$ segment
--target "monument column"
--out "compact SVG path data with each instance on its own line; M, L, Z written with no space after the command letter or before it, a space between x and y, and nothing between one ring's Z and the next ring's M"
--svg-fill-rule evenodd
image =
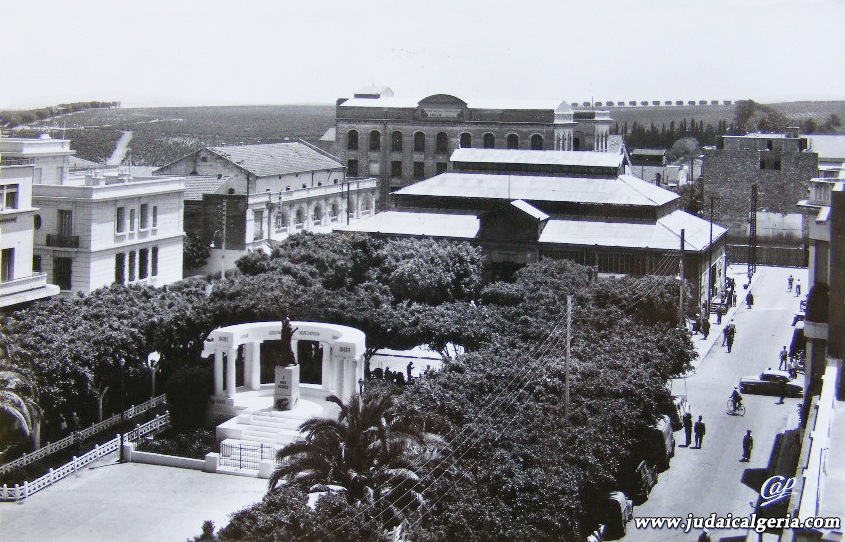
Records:
M251 371L251 382L250 389L255 391L260 390L261 386L261 343L257 342L251 344L251 351L250 353L251 363L250 367Z
M226 355L227 355L226 366L226 398L234 398L236 385L236 364L237 350L233 348L227 350Z
M223 351L218 349L214 353L214 395L222 397L223 395Z

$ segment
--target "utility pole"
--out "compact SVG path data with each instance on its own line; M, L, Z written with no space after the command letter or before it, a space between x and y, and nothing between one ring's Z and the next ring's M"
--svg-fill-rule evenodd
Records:
M747 268L748 280L749 286L750 284L752 275L756 272L757 256L757 238L756 231L757 219L756 215L757 211L758 189L756 182L751 185L751 200L750 205L749 228L748 266Z
M227 200L224 198L222 206L222 214L223 224L222 228L221 253L221 280L225 280L225 261L226 239L227 213Z
M681 229L680 240L680 249L679 272L679 328L683 329L685 327L684 310L684 256L685 234L685 229Z
M710 195L710 215L709 219L710 223L709 232L708 257L707 291L707 305L706 310L708 319L710 316L711 310L712 288L712 253L713 231L714 209L714 203L715 197Z
M572 309L572 295L567 295L566 322L566 349L565 372L565 414L568 418L570 411L570 366L571 344L571 331Z

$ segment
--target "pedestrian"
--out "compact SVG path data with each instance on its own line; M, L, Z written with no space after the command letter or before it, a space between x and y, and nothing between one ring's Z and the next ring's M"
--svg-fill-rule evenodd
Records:
M753 446L753 439L751 430L747 430L747 432L742 441L743 455L743 462L749 462L750 460L751 453Z
M800 279L797 279L795 285L795 294L796 296L800 296L801 292L801 283Z
M701 324L702 333L704 337L705 341L708 337L709 333L711 324L710 324L709 320L710 319L705 317L702 321Z
M788 284L788 290L786 290L790 292L792 291L793 283L794 279L792 275L790 275L787 280Z
M749 291L746 297L746 302L748 309L749 307L750 309L754 302L754 297L751 291Z
M780 384L779 391L780 399L779 404L784 404L786 395L787 395L787 380L785 379L781 379Z
M411 361L407 364L406 368L407 376L407 381L410 382L412 378L412 376L413 362Z
M725 346L727 342L728 337L730 334L730 324L729 324L724 327L722 331L723 335L723 339L722 346Z
M703 421L703 417L700 415L697 422L694 424L695 444L695 448L701 449L704 435L705 435L706 429L705 423Z
M789 366L788 365L788 352L786 346L783 347L779 354L779 370L788 370Z
M689 447L691 443L693 425L691 412L687 411L683 417L683 425L685 433L686 439L686 447Z
M717 325L721 325L723 316L725 314L726 310L725 305L721 305L717 307Z
M68 425L66 420L63 414L59 413L59 419L60 437L64 437L68 430Z

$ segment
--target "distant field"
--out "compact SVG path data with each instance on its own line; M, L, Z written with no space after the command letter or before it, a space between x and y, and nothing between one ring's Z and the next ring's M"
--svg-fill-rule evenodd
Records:
M301 138L314 144L334 122L334 105L273 105L262 106L139 108L96 109L67 115L34 123L23 129L12 130L11 134L18 136L36 136L46 130L59 137L64 126L66 136L79 157L101 163L109 157L122 131L131 130L134 134L130 145L133 163L139 165L163 165L204 146L248 144L278 142L288 138ZM658 130L674 121L678 126L684 119L689 123L691 119L716 126L720 120L733 122L735 105L708 105L609 107L614 122L622 129L626 122L630 130L635 122L648 127L653 122ZM767 104L779 110L797 123L812 117L820 126L834 113L845 121L845 101L799 102Z
M100 162L107 159L122 131L130 130L134 133L130 145L133 163L139 165L163 165L204 146L268 143L283 141L287 138L301 138L312 143L317 141L327 128L334 125L334 105L278 105L265 106L194 107L176 108L128 108L98 109L75 113L31 124L25 129L11 131L14 136L28 136L50 131L53 136L61 136L62 128L80 158Z

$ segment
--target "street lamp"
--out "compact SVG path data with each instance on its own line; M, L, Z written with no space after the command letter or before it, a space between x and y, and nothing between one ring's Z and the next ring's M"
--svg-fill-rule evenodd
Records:
M151 371L151 399L155 399L155 378L156 372L159 368L160 357L160 353L156 351L149 353L147 358L146 365Z
M216 238L218 234L221 234L221 267L220 276L221 280L225 278L225 228L222 230L216 230L212 235L212 241L210 245L211 250L216 248L214 239Z
M120 436L119 463L125 463L124 450L124 435L125 413L125 365L126 363L125 358L121 357L118 361L120 370L121 392L121 412L120 416L121 420L120 431Z

